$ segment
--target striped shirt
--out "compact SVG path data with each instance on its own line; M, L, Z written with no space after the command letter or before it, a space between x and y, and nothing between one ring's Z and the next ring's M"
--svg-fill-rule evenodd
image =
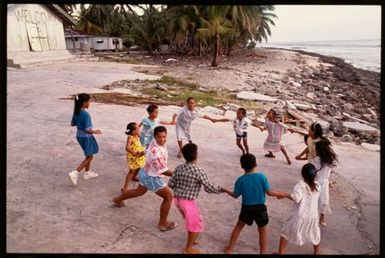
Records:
M208 178L207 175L203 169L195 165L190 163L186 163L176 167L173 175L170 179L168 183L169 187L173 189L174 195L175 197L179 197L191 200L197 199L202 185L207 193L214 193L218 194L221 193L221 188L211 183Z

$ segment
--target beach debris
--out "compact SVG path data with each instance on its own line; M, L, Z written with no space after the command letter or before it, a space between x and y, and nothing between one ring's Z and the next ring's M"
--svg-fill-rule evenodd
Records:
M299 111L290 110L286 111L293 117L298 120L298 122L302 128L308 129L312 122L312 121L307 118L306 118L302 115L301 115Z
M269 102L276 102L277 100L278 99L269 96L257 93L250 91L242 91L236 94L237 98L245 100L255 100Z
M290 101L287 100L285 101L286 105L287 108L296 110L297 109L295 105L290 102Z
M205 106L205 107L200 109L201 112L203 113L217 115L223 115L224 113L224 111L214 107L210 106Z
M165 60L165 62L177 62L177 59L173 58L168 58L170 59Z
M168 88L165 86L158 83L157 82L155 88L163 91L168 91Z
M366 131L375 132L379 131L378 129L362 123L358 122L343 122L343 126L349 129L357 131Z
M294 81L290 81L290 84L295 87L300 87L303 86L299 83Z
M306 103L293 103L293 104L297 109L306 111L307 110L316 109L316 108L308 103L304 102Z
M228 119L234 119L236 116L236 112L231 110L229 110L225 112L224 117Z
M351 142L355 139L349 134L344 134L341 138L343 142Z
M381 148L380 145L376 144L364 143L366 142L362 143L361 142L361 146L369 150L380 152Z
M306 94L306 98L312 99L313 100L317 98L317 95L314 93L312 92L310 92Z

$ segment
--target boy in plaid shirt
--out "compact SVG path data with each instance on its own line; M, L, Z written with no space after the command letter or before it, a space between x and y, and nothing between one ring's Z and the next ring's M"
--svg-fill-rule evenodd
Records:
M222 188L211 183L208 178L204 170L196 165L197 159L197 144L189 143L184 146L181 150L186 163L176 167L173 175L168 182L169 187L173 189L174 195L174 201L178 209L184 218L185 220L185 225L188 232L188 237L184 253L202 253L201 250L192 248L193 244L198 244L196 240L200 232L203 232L203 221L197 204L195 199L197 199L202 185L207 193L214 193L218 194L223 192Z

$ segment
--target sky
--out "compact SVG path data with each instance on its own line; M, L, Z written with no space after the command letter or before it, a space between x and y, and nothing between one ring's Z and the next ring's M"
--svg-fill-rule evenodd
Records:
M274 13L279 17L274 20L275 26L271 27L272 33L271 37L268 39L268 43L298 41L338 40L373 39L381 39L381 6L337 5L275 5L275 9Z

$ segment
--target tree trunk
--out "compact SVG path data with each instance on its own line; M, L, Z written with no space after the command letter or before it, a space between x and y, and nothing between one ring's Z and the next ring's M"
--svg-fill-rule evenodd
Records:
M217 62L218 54L219 49L220 37L219 33L216 33L214 43L214 59L213 57L212 65L213 67L217 67L218 66Z
M153 55L152 43L150 42L148 42L148 53L151 55Z
M199 56L202 56L202 44L201 40L199 40L198 53Z

